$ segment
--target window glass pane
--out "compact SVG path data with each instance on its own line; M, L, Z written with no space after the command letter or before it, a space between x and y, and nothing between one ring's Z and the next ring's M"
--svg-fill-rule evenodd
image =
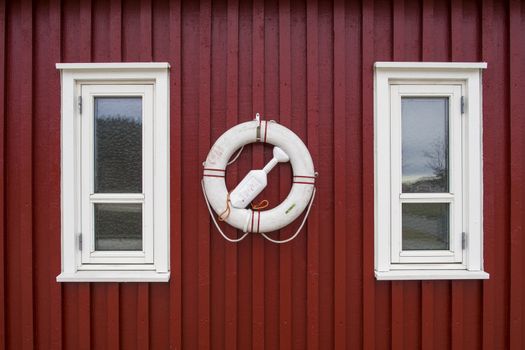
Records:
M402 203L402 250L449 250L449 203Z
M402 191L408 193L449 192L449 151L448 147L449 141L449 133L448 98L444 97L433 98L406 97L402 99Z
M95 220L95 250L102 251L133 251L142 250L142 204L116 203L106 204L108 203L96 203L94 211Z
M94 148L95 156L95 193L142 193L142 97L95 97L95 136Z

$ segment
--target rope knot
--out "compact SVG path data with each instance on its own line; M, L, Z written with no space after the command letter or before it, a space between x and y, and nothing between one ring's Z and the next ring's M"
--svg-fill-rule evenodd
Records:
M254 210L259 211L268 207L269 205L269 201L267 200L263 200L256 204L255 205L252 201L251 206L251 208Z

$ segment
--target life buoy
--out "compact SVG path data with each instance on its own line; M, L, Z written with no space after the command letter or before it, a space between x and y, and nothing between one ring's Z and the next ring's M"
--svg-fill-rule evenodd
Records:
M316 174L311 156L307 148L300 138L289 129L273 121L264 121L255 120L242 123L233 127L220 136L211 148L204 164L202 184L204 195L211 215L210 205L217 215L228 213L224 220L228 224L246 233L260 233L270 240L275 241L263 234L278 230L288 225L300 216L308 206L308 210L297 233L298 233L305 221L315 194L315 184ZM291 189L284 201L274 208L267 210L254 210L249 207L243 207L238 199L237 207L231 205L225 179L228 162L234 153L246 145L255 142L263 142L271 144L281 149L289 158L293 174L293 181ZM222 232L213 215L212 216L217 227ZM228 238L223 234L229 241L237 241Z

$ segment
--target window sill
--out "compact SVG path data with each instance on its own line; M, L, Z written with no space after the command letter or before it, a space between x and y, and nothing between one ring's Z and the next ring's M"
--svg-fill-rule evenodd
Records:
M170 278L170 272L160 273L153 271L78 271L73 273L62 273L56 277L57 282L168 282Z
M401 271L398 270L394 271L383 272L375 271L375 276L377 280L457 280L480 279L489 279L489 274L483 271L453 270L411 270Z

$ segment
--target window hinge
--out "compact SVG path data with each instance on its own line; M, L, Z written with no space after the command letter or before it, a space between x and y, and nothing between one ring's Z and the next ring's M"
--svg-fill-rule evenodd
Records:
M464 96L461 96L461 114L464 114L465 112L465 100Z
M82 250L82 236L81 232L78 236L78 248L81 252Z
M82 114L82 96L79 96L78 99L78 103L79 113Z
M462 249L465 250L466 248L466 232L462 232Z

